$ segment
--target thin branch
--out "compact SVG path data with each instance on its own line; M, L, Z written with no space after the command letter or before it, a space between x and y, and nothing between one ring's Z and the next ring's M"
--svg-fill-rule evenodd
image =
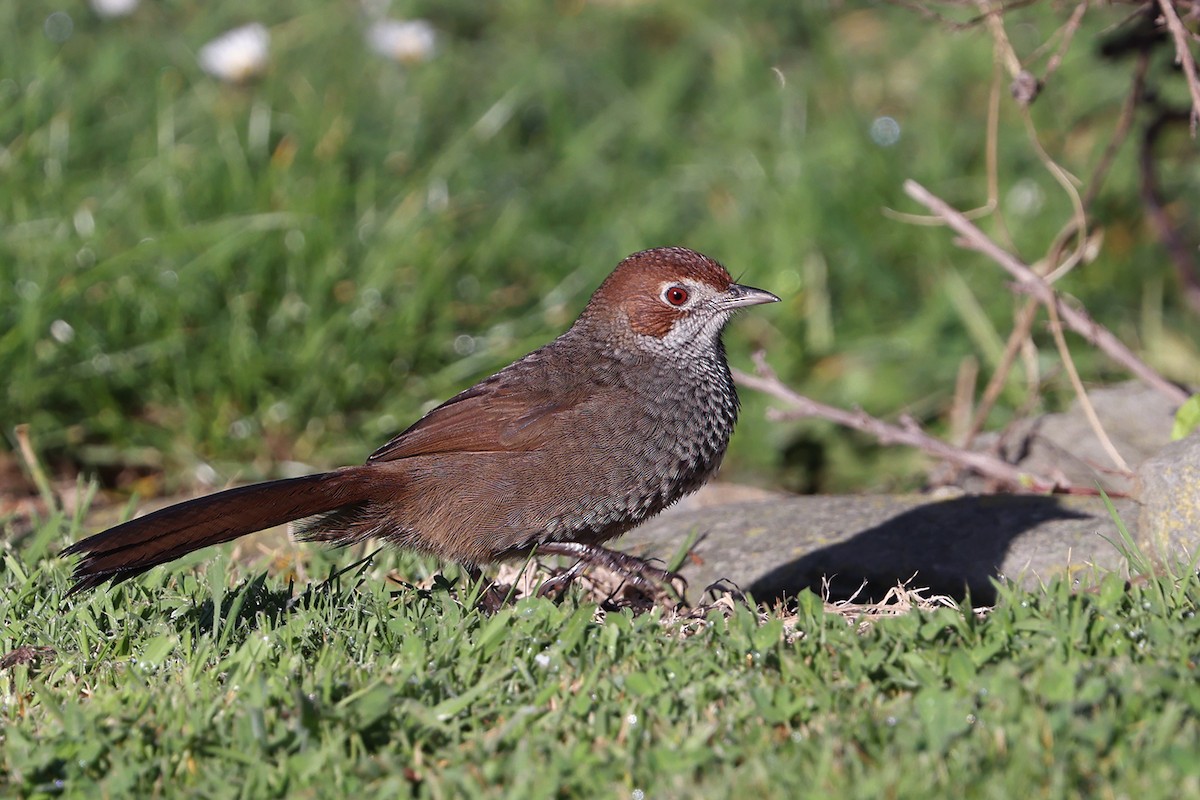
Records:
M979 364L974 356L969 355L960 360L956 378L953 399L948 416L949 422L950 440L959 446L965 446L969 444L967 436L973 421L973 406L975 390L979 371Z
M951 19L929 8L927 3L917 2L913 0L887 0L893 4L914 11L924 18L932 20L944 25L952 31L964 31L976 26L994 16L1000 16L1010 11L1039 2L1039 0L1014 0L1008 4L987 10L976 16L960 22Z
M1086 189L1082 201L1085 213L1090 209L1098 194L1121 146L1132 128L1136 110L1143 94L1149 59L1149 53L1143 50L1139 53L1132 84L1123 104L1113 134L1104 151L1086 182ZM957 442L967 447L980 432L1006 383L1013 364L1022 344L1029 336L1035 316L1037 301L1029 298L1016 312L1016 324L1008 340L1003 357L991 377L976 410L975 418L965 437ZM1058 264L1067 243L1078 234L1078 218L1073 216L1055 238L1046 260L1050 264ZM1059 267L1046 278L1050 283L1061 276ZM936 217L921 217L925 219L941 219Z
M1131 130L1137 108L1144 93L1145 81L1150 59L1149 52L1143 49L1138 55L1131 87L1122 106L1113 135L1088 180L1083 202L1085 209L1090 209L1097 196L1121 146Z
M1200 313L1200 272L1193 255L1193 248L1186 242L1184 234L1177 228L1168 212L1159 187L1154 150L1157 140L1168 125L1182 121L1182 112L1164 110L1146 129L1140 146L1139 159L1141 193L1148 220L1167 252L1183 292L1184 300L1194 313Z
M1080 26L1084 15L1089 5L1088 0L1083 0L1076 7L1068 20L1059 30L1062 36L1059 46L1049 60L1040 82L1044 86L1061 64L1073 38Z
M1181 404L1190 396L1184 390L1167 380L1135 354L1109 330L1095 321L1084 311L1066 304L1048 284L1017 258L1000 247L960 213L915 181L909 180L903 185L907 194L939 216L974 249L988 256L1016 279L1021 290L1031 295L1048 307L1053 305L1062 319L1069 327L1120 365L1177 404Z
M998 149L1000 101L1000 91L1003 69L998 55L995 59L993 80L989 95L988 115L985 144L985 154L987 181L987 197L985 205L962 212L970 219L976 219L995 213L997 222L1008 239L1008 234L999 203ZM898 211L885 206L880 210L884 217L909 224L923 226L941 226L942 220L934 215L921 215Z
M1005 349L1000 361L988 382L977 408L974 420L959 443L963 447L968 447L982 429L985 423L1007 382L1009 374L1024 341L1029 338L1037 306L1036 301L1028 298L1017 312L1015 325L1006 343Z
M1047 264L1056 266L1045 275L1047 282L1053 283L1060 279L1083 259L1088 249L1087 241L1080 241L1072 256L1063 262L1061 253L1072 239L1079 239L1082 225L1087 224L1089 210L1097 197L1118 150L1131 130L1137 108L1142 99L1146 74L1149 63L1149 51L1143 50L1139 52L1131 88L1124 101L1112 136L1102 155L1085 184L1087 188L1080 201L1082 214L1073 215L1056 236L1046 259Z
M763 392L785 403L789 407L779 414L788 419L815 417L870 434L884 444L897 444L910 446L965 469L969 469L1016 489L1041 493L1073 491L1068 484L1053 481L1019 468L992 455L962 449L942 441L924 432L912 418L905 416L900 426L890 424L861 411L851 411L823 404L797 393L779 380L760 353L755 355L757 376L734 369L734 376L740 385Z
M1132 472L1104 429L1086 391L1070 353L1062 329L1062 325L1056 303L1046 307L1050 318L1050 329L1063 364L1074 389L1085 417L1106 453L1118 469L1131 476Z
M989 93L988 112L986 126L985 175L986 173L988 206L995 212L993 218L1000 234L1006 242L1012 243L1011 235L999 197L1000 193L999 160L999 128L1001 105L1003 69L998 53L994 52L992 81Z
M984 12L983 16L995 41L996 51L1001 61L1007 69L1011 78L1017 79L1022 71L1021 63L1007 35L1004 25L1002 14L989 13L990 9L987 0L978 0L977 4Z
M1196 138L1198 125L1200 125L1200 78L1197 74L1197 67L1188 43L1189 33L1178 16L1171 0L1157 0L1163 16L1174 40L1176 51L1176 61L1181 67L1184 73L1192 100L1190 124L1192 138Z

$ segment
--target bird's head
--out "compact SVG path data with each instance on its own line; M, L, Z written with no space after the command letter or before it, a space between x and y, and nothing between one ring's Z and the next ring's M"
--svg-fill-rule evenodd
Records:
M580 320L581 324L607 329L610 335L654 352L685 353L708 349L717 345L723 328L736 311L743 307L780 301L778 297L767 291L735 283L726 269L713 259L694 251L678 247L666 247L641 251L624 259L594 293Z

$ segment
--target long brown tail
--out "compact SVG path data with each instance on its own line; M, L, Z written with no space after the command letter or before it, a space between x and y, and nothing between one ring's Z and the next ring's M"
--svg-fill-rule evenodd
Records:
M231 489L174 505L134 519L73 544L62 551L61 555L83 555L72 575L76 581L66 596L96 587L110 580L115 584L206 546L223 543L260 530L315 515L366 504L371 498L370 466L360 466L314 475L273 481Z

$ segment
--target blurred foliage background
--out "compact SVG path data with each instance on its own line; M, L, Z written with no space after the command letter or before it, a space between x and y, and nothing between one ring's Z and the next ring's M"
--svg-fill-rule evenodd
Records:
M429 407L562 331L617 260L642 248L678 243L716 256L741 280L779 293L784 303L737 318L727 336L732 362L748 369L750 352L763 347L779 375L802 393L890 418L905 413L944 431L960 364L975 358L985 379L1011 326L1014 303L1003 274L979 255L956 248L948 231L885 216L885 207L917 213L900 186L912 177L962 209L984 204L988 188L985 149L993 84L993 39L983 24L951 27L911 7L870 3L697 0L650 2L329 2L325 0L143 3L128 17L105 19L85 3L0 3L0 412L7 438L23 422L57 472L99 475L105 486L149 492L354 463ZM1092 209L1104 245L1060 285L1170 378L1200 383L1197 319L1180 301L1176 274L1145 220L1134 144L1121 147ZM820 422L769 423L764 399L743 390L745 413L723 476L801 491L865 491L918 487L925 464L916 453L886 449ZM1095 4L1029 113L1048 156L1086 177L1111 139L1131 80L1130 60L1104 52L1135 4ZM998 202L1013 246L1029 261L1041 257L1071 213L1071 200L1047 169L1006 89L997 124ZM271 33L264 74L239 86L201 71L195 54L205 41L253 20ZM372 52L363 39L373 15L426 18L439 32L433 57L400 64ZM1171 212L1184 223L1200 183L1195 143L1181 125L1157 143ZM989 425L1063 404L1071 394L1049 347L1032 402L1019 370ZM1018 54L1036 54L1075 6L1042 1L1008 13L1004 24ZM1168 49L1152 54L1147 78L1160 102L1188 102ZM1081 371L1094 383L1125 377L1073 339Z

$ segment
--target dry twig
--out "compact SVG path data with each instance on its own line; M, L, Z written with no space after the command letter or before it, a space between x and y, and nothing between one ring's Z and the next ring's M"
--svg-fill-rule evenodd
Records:
M1030 297L1015 313L1016 322L1007 342L1003 356L988 382L977 408L975 418L964 438L955 441L962 446L969 446L981 430L1007 382L1010 371L1023 344L1029 340L1038 302ZM1137 107L1142 97L1149 60L1148 52L1142 51L1138 56L1131 87L1124 102L1111 138L1087 181L1082 203L1085 214L1089 211L1115 159L1117 152L1131 130ZM1044 262L1048 265L1058 265L1068 241L1079 234L1079 218L1073 215L1056 237ZM1065 270L1056 267L1046 280L1052 282L1065 274ZM989 186L993 178L989 168ZM936 217L921 217L925 219L940 219Z
M1001 248L959 212L931 193L917 182L910 180L903 185L907 194L945 220L949 227L962 237L968 246L986 255L1007 271L1017 282L1014 290L1029 294L1047 307L1054 306L1057 312L1069 327L1120 365L1175 403L1181 404L1189 396L1184 390L1167 380L1135 354L1109 330L1094 320L1083 310L1067 304L1050 285L1016 257Z
M1184 301L1193 312L1200 313L1200 273L1194 255L1194 247L1188 243L1169 213L1159 184L1154 151L1157 141L1167 126L1182 121L1182 112L1163 110L1144 132L1139 150L1140 190L1148 221L1165 249L1172 264L1181 288Z
M1195 139L1200 121L1200 78L1197 74L1197 66L1188 43L1188 33L1170 0L1158 0L1162 15L1174 41L1176 52L1176 61L1184 73L1192 101L1190 120L1191 135Z
M992 455L962 449L929 435L911 417L904 417L898 427L860 411L850 411L824 404L799 394L781 382L760 353L755 356L757 375L734 370L734 376L741 385L763 392L785 403L788 408L775 414L777 418L790 419L813 417L829 420L841 425L870 434L884 444L899 444L913 447L962 468L971 470L1015 489L1041 493L1058 492L1077 493L1081 491L1018 468Z

